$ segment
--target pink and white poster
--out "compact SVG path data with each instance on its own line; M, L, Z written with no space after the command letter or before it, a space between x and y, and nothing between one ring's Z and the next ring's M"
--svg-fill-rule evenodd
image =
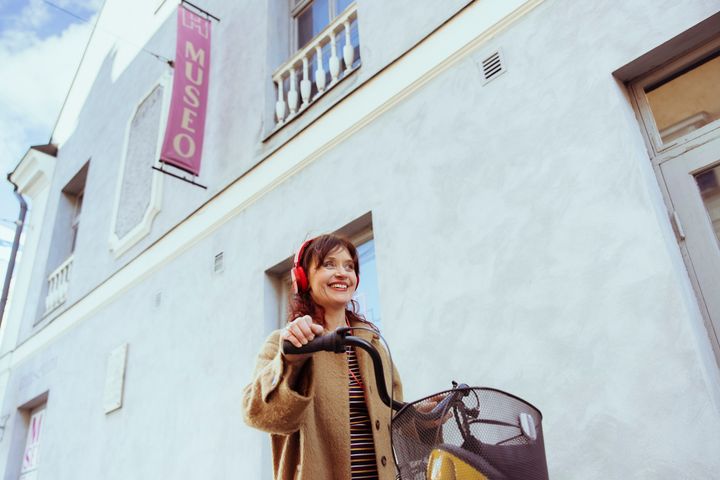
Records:
M197 176L200 171L207 104L210 63L210 49L211 25L210 20L197 15L180 4L178 11L176 54L174 65L174 75L171 102L167 125L161 153L161 161Z

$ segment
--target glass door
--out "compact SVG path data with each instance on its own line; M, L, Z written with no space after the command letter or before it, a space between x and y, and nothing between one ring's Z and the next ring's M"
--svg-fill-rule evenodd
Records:
M705 314L709 319L708 331L713 338L716 350L720 344L720 138L716 138L679 156L666 161L659 166L676 214L681 243L684 247L690 273L695 275L697 283L696 288L701 297L701 304L706 310Z

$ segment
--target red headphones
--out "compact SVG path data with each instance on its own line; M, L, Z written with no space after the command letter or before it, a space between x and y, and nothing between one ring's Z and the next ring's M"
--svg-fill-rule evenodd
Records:
M310 239L305 241L299 248L294 258L293 266L291 270L291 276L292 280L293 292L297 294L304 292L309 289L309 283L308 278L301 264L303 258L304 252L307 247L314 239Z
M302 243L295 255L291 271L291 275L293 292L297 294L307 291L309 288L309 279L302 265L302 261L306 250L310 243L311 243L318 237L307 240ZM357 274L356 289L359 284L359 274Z

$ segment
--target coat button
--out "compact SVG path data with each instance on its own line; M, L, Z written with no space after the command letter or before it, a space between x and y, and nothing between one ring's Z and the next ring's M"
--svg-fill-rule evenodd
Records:
M380 424L379 420L376 420L375 424L376 430L379 430L380 428Z
M387 460L385 456L384 455L381 459L381 463L383 467L385 467L387 463Z

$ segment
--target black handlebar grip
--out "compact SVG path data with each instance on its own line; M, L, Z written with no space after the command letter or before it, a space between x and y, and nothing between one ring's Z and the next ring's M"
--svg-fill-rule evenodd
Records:
M283 352L286 354L301 354L312 353L320 351L325 351L337 353L342 353L345 349L343 341L345 337L341 334L337 332L333 332L328 334L317 337L301 347L294 346L290 341L286 340L283 341Z

